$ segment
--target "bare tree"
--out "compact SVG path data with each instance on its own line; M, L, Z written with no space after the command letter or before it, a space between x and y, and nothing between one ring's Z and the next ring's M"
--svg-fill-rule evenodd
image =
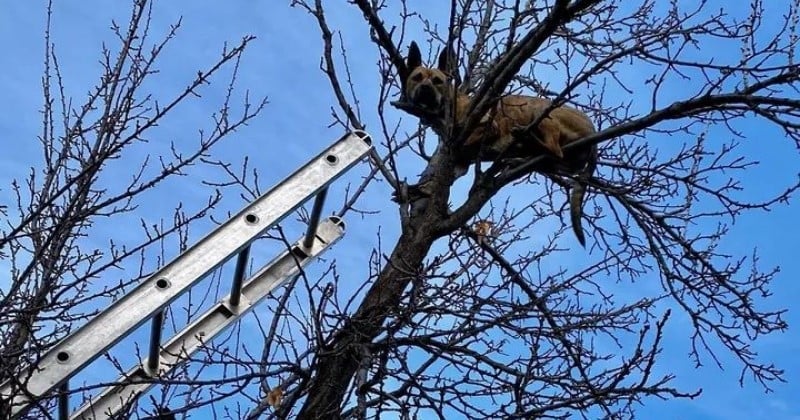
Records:
M217 190L199 208L187 209L179 202L154 201L154 194L166 181L190 174L193 166L207 164L214 146L262 112L266 99L251 103L247 95L239 102L234 91L239 62L252 37L246 37L234 46L225 46L218 60L201 71L187 69L186 86L177 87L172 97L150 91L158 72L158 62L181 27L179 22L169 28L164 38L154 39L150 29L152 6L147 0L134 0L127 25L111 25L117 44L103 48L100 60L102 71L94 88L79 103L66 94L68 75L62 74L55 45L50 36L52 4L48 5L44 56L42 130L38 138L42 152L42 161L34 165L26 178L9 183L16 201L0 207L5 222L0 235L0 260L10 266L10 284L0 290L0 383L16 377L22 366L35 365L41 355L78 325L143 278L172 251L186 246L190 226L207 219L222 197ZM156 127L168 123L177 105L198 99L207 84L228 77L227 95L205 129L201 128L195 142L170 143L152 134ZM112 237L104 244L97 227L113 225L141 227L138 241L132 243ZM155 221L137 217L136 211L153 205L174 207L172 221ZM36 418L45 417L54 400L42 401L45 411L29 414ZM146 143L150 151L137 163L140 147Z
M691 321L691 353L697 363L717 359L719 348L738 359L742 372L765 386L782 378L780 368L759 359L750 344L760 336L786 329L780 311L761 307L777 268L760 268L757 254L734 256L717 251L731 224L745 212L768 210L789 199L798 187L796 174L784 174L782 187L771 184L768 197L754 200L743 191L740 179L757 165L741 151L743 141L800 142L797 52L798 44L798 3L750 1L742 16L730 15L711 2L677 3L584 0L537 2L469 0L451 1L449 22L431 21L408 3L353 0L380 52L381 99L377 107L384 157L374 159L398 196L402 233L390 252L375 249L363 294L340 303L333 292L315 294L310 364L299 363L276 417L296 414L299 419L380 417L390 412L402 418L464 418L633 417L635 406L648 398L697 397L699 390L672 387L673 374L654 374L671 309L683 311ZM557 173L535 172L542 157L522 162L501 160L475 167L467 198L452 196L454 160L460 146L502 96L511 92L544 96L587 112L600 130L575 145L599 144L599 168L590 182L591 196L586 217L592 258L578 266L562 267L554 260L566 250L559 226L569 178ZM409 73L404 60L411 26L422 25L433 54L452 44L461 76L450 81L472 99L467 118L455 125L450 117L427 113L397 98ZM329 25L322 0L296 0L318 23L324 44L322 64L340 108L336 120L345 127L362 127L363 104L352 94L348 51ZM410 153L427 162L420 179L428 194L411 195L401 179L410 177L397 162ZM609 282L634 283L648 277L660 279L660 292L631 289L628 297L613 296L604 290ZM423 120L424 126L414 134L404 135L392 105ZM773 138L749 138L741 127L755 121L777 128ZM469 226L494 197L488 215L493 227L490 238ZM266 354L265 363L274 363L275 353ZM511 189L524 200L507 198ZM732 53L708 55L710 49Z
M765 387L782 378L782 370L757 355L751 345L758 337L786 329L781 310L763 309L778 268L760 268L757 252L731 256L719 251L731 224L744 214L767 210L789 200L798 187L797 174L785 174L755 199L740 180L759 166L744 151L747 141L800 143L798 72L794 55L798 47L798 1L750 1L745 14L729 16L711 1L662 3L649 0L451 1L449 19L438 21L405 2L351 0L350 7L364 18L363 32L376 45L379 101L373 110L358 95L350 63L370 61L346 46L340 33L331 28L323 0L293 0L319 27L323 45L321 66L336 101L332 125L361 129L367 120L377 148L362 184L347 189L339 214L368 214L362 199L368 188L384 180L395 190L401 235L388 251L380 236L368 259L369 275L353 294L341 290L342 271L335 260L319 273L303 273L269 298L264 312L250 317L264 338L245 342L238 328L206 346L185 365L155 381L159 387L125 414L145 416L178 416L203 406L219 418L383 418L469 418L634 417L636 405L651 399L696 397L700 390L674 387L672 373L657 374L670 314L681 310L691 322L691 354L697 364L733 356L742 372ZM87 251L80 239L98 217L129 215L154 187L193 164L210 164L226 176L208 185L238 191L245 201L261 195L257 171L207 157L212 145L259 113L265 103L245 104L234 119L228 97L196 149L176 151L154 168L147 159L129 184L116 191L101 189L102 174L175 106L152 103L142 89L167 38L148 49L149 3L137 0L128 27L118 29L120 52L105 52L106 72L83 107L72 107L61 91L61 75L48 36L43 133L44 166L22 185L14 184L19 200L0 211L18 211L0 238L0 257L13 262L11 289L1 297L2 376L13 377L22 361L31 363L75 324L93 315L79 305L113 299L148 272L122 278L118 287L99 289L90 280L139 258L174 234L185 247L187 225L205 216L219 199L188 215L179 206L174 225L146 230L138 246ZM587 249L572 250L565 214L570 175L542 170L543 157L492 161L472 166L467 196L459 194L453 169L458 149L504 94L539 95L586 112L599 130L571 147L598 145L600 154L584 213ZM449 71L455 88L473 99L463 122L410 105L401 94L408 72L405 55L415 28L421 28L431 58L450 44L457 65ZM187 100L226 64L235 70L249 37L192 81L170 104ZM190 320L201 302L218 298L219 271L212 286L173 311ZM407 167L412 160L424 165L419 181L426 194L416 194L403 180L416 177ZM778 139L753 138L743 126L757 121ZM263 238L288 247L287 226L266 233ZM608 293L610 283L629 286L624 295ZM559 257L581 254L580 264L564 264ZM46 415L54 401L45 399L36 414ZM92 392L103 384L94 384L71 392ZM409 131L405 122L423 122ZM732 53L708 55L708 49Z

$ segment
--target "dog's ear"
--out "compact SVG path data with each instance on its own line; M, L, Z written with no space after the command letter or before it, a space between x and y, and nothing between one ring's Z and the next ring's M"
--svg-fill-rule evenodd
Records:
M452 44L448 44L440 53L438 60L438 64L437 68L446 74L450 76L452 80L459 80L459 76L458 71L457 62Z
M415 68L422 66L422 60L421 53L418 46L416 42L412 41L409 47L409 51L407 59L407 70L410 74Z

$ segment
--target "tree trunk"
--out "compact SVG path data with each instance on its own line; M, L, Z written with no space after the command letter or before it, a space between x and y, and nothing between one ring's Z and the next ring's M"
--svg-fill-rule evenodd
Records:
M368 344L384 330L383 325L388 316L398 308L403 292L415 276L420 274L420 267L435 238L421 229L412 237L401 235L389 261L384 267L378 279L368 292L357 312L341 330L334 336L331 345L320 350L318 364L314 369L315 375L311 383L307 399L297 418L299 420L331 419L340 417L340 406L350 383L359 366L362 346Z
M350 383L360 365L363 346L369 344L384 330L383 325L387 318L398 309L404 291L414 278L423 277L422 264L435 240L449 233L441 229L443 219L447 217L450 185L454 182L452 151L447 147L439 147L419 179L426 198L420 198L411 203L409 217L388 262L384 266L377 280L369 290L359 308L350 320L334 335L330 345L319 350L317 364L312 367L312 377L306 401L298 415L297 420L337 419L341 416L341 406Z

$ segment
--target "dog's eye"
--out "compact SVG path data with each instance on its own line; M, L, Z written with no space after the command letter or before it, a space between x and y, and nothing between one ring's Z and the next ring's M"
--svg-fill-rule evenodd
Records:
M439 85L445 82L444 81L442 78L437 77L433 77L432 79L432 83L435 85Z
M412 79L412 81L418 82L422 80L423 79L423 75L420 73L416 73L418 74L413 75L411 79Z

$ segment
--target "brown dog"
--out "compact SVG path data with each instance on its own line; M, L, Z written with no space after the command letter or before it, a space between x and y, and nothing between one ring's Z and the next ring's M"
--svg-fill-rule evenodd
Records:
M595 169L597 157L596 146L572 149L565 154L561 147L596 132L592 123L584 113L572 108L561 106L551 109L545 117L541 118L551 105L551 101L541 98L517 95L508 95L501 98L494 107L481 118L479 126L470 134L462 146L457 157L457 177L465 174L468 166L477 161L493 161L499 158L530 158L545 154L551 157L535 168L539 172L567 174L575 178L570 196L570 214L574 232L581 245L585 246L585 239L581 223L583 201L586 190L586 182ZM404 93L406 101L425 111L442 117L447 106L455 106L455 121L458 126L465 121L472 100L469 96L455 90L448 73L450 52L446 47L440 55L437 69L423 66L420 51L416 43L412 41L407 60L408 75ZM539 119L535 127L530 126Z

